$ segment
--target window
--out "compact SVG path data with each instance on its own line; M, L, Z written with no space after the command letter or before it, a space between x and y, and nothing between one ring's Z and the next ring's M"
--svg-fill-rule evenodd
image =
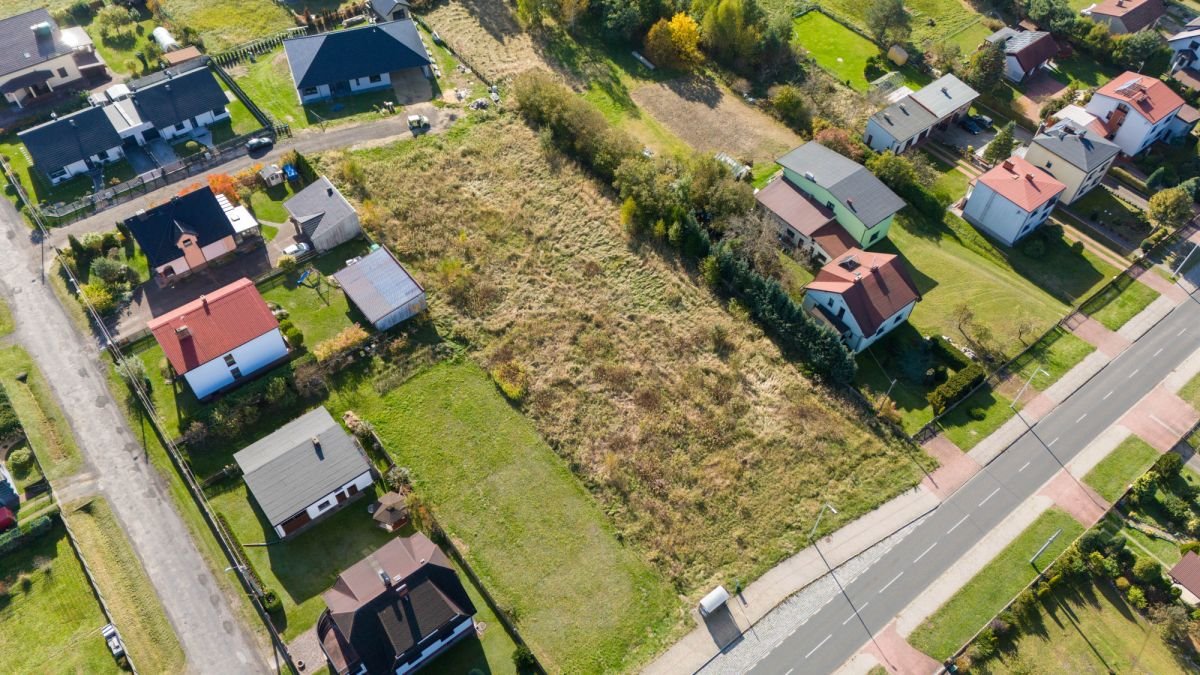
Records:
M57 73L58 71L58 76L61 78L67 78L68 76L68 72L66 68L59 67Z
M866 139L866 144L871 147L873 136L874 135L869 134L868 135Z
M231 354L224 355L224 361L227 366L232 367L236 365L236 361L235 357Z
M833 297L829 297L827 301L827 306L832 307L833 307L834 302Z
M189 239L186 239L182 242L184 247L189 247L193 245L193 241Z
M224 115L227 111L223 108L212 109L211 113L214 117L218 117Z
M301 92L302 96L306 97L318 95L318 89L315 87L305 87Z
M332 500L326 499L318 504L317 507L318 511L328 509L332 504Z
M65 168L61 168L49 174L52 180L56 180L67 177L70 173Z
M382 76L378 74L372 75L367 79L371 83L378 83L382 81Z
M869 240L869 243L873 243L877 240L881 233L880 231L876 231L871 237Z
M243 376L243 375L238 367L235 367L231 369L230 373L234 380L240 380Z

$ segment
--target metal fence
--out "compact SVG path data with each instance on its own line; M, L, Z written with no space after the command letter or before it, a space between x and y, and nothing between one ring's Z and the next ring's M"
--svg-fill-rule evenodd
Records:
M215 54L210 55L211 59L220 66L226 67L239 64L254 57L271 51L278 47L287 39L311 34L317 32L310 26L300 26L280 31L270 36L256 39Z

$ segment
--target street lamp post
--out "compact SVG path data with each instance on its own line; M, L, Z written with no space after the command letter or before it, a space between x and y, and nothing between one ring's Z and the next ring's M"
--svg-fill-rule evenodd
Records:
M1033 428L1016 407L1022 397L1027 389L1032 383L1034 378L1039 374L1049 376L1049 373L1039 365L1024 384L1014 399L1009 406L1027 427L1032 432Z

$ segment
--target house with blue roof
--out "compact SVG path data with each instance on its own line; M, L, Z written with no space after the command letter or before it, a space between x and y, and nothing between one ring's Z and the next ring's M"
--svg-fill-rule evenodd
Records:
M430 59L413 22L407 19L367 25L362 27L288 39L283 42L285 53L301 105L364 92L393 87L393 81L402 81L418 73L425 78L430 77Z

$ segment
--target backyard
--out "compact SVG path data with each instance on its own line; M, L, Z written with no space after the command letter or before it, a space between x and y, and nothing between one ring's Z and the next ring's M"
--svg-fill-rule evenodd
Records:
M964 54L972 53L992 31L982 23L983 17L970 9L968 5L958 0L908 0L904 5L911 18L912 34L909 41L919 49L929 41L949 41L959 46ZM862 29L866 30L866 14L869 4L853 0L827 0L821 3L822 9ZM763 4L766 9L776 13L792 11L793 5L782 0L765 0Z
M879 48L869 40L818 11L809 11L794 20L793 39L795 44L802 46L819 66L826 70L841 82L860 92L867 92L869 81L864 72L868 59L881 53ZM910 68L902 68L905 83L914 90L928 82L929 78ZM891 68L891 61L886 64Z
M256 38L265 37L286 29L296 27L296 23L285 6L268 0L221 0L214 2L203 0L163 0L162 9L172 20L198 30L208 52L216 53Z
M951 656L1037 576L1038 570L1044 569L1083 532L1083 527L1071 516L1055 507L1042 514L1008 546L908 637L913 646L938 660L943 660ZM1061 534L1042 552L1036 567L1028 561L1050 536L1061 529Z
M17 673L49 672L64 673L121 673L99 634L99 629L107 623L68 539L65 528L56 520L49 531L0 559L0 583L6 591L0 606L0 659L6 671Z
M1135 245L1150 234L1151 230L1144 213L1132 205L1118 198L1106 188L1102 186L1089 192L1069 207L1070 212L1089 223L1101 225L1112 229Z
M1160 454L1157 450L1138 437L1132 435L1127 438L1082 479L1109 503L1115 502L1132 482L1150 468Z

